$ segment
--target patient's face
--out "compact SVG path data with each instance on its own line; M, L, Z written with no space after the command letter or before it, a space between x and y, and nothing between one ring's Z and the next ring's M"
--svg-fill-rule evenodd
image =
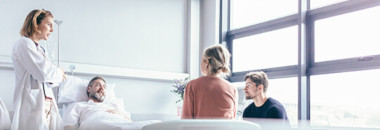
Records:
M96 79L98 80L95 80L91 87L88 87L89 97L89 98L94 100L96 102L103 102L106 95L105 93L106 89L106 85L104 81L100 79Z

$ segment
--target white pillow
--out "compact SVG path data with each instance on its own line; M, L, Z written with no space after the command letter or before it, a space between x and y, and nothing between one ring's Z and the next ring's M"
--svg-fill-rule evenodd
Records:
M108 84L107 82L106 92L106 96L104 102L110 101L111 102L116 101L114 100L118 101L120 99L116 98L115 93L115 86L117 85L113 84Z
M66 80L62 83L60 84L58 98L58 103L67 103L84 101L88 101L87 88L87 86L89 82L88 80L84 80L80 78L73 76L68 76L67 74ZM116 99L114 90L115 84L107 84L106 93L106 97L105 101L112 101L115 99Z

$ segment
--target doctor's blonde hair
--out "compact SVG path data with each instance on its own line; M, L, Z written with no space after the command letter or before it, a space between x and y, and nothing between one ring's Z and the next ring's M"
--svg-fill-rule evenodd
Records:
M231 55L227 49L223 46L218 44L219 45L216 45L206 48L203 53L203 59L201 60L208 60L209 66L207 69L209 74L219 74L223 71L222 76L229 76L230 72L230 59Z
M37 9L36 9L32 11L27 15L27 16L25 20L22 28L20 32L21 36L32 37L39 31L37 27L41 22L41 21L47 17L53 17L52 13L49 11Z

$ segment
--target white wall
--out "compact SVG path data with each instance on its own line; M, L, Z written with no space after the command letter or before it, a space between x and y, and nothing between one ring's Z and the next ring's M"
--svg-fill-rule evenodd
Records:
M107 67L120 67L125 68L167 73L189 74L194 78L199 77L199 59L204 48L217 43L218 35L217 0L190 0L114 0L110 1L102 0L56 0L52 1L40 0L31 1L27 0L0 0L0 13L3 17L0 21L0 37L2 41L0 45L0 81L3 85L0 95L9 110L13 111L14 72L11 65L10 56L12 45L19 37L19 31L26 15L33 9L39 9L43 8L51 11L56 19L64 21L60 26L60 59L61 63L96 65L100 66L92 72L80 73L76 75L88 80L97 74L97 70ZM124 99L126 110L132 113L145 113L176 114L177 104L173 103L179 98L170 92L173 83L170 79L164 80L137 78L123 75L119 76L104 75L108 82L116 84L116 96ZM49 40L42 43L49 52L52 59L57 59L58 25L54 26L55 31ZM67 66L60 66L67 71Z
M201 25L200 48L200 56L202 56L203 50L208 47L215 44L218 44L219 34L219 0L204 0L202 1L201 2L201 15L200 13L201 21Z
M34 9L42 9L50 10L53 14L55 19L64 21L60 26L60 62L78 63L92 65L99 65L107 67L114 66L142 70L163 72L163 74L170 72L182 74L188 73L188 64L187 49L189 40L188 37L188 17L191 13L188 9L186 0L82 0L54 0L50 1L42 0L0 0L0 14L2 17L0 20L0 39L3 39L0 43L0 81L2 85L1 97L10 111L13 111L13 93L15 84L14 73L11 67L4 67L1 63L11 63L10 59L10 55L13 44L19 37L19 31L27 14ZM174 104L178 97L170 92L173 82L170 80L162 80L146 79L106 75L107 82L116 84L116 96L124 98L125 108L132 113L153 113L176 114L177 104ZM42 43L48 50L52 58L57 57L58 28L55 24L53 36L46 42L42 41ZM89 72L78 76L88 80L97 74ZM70 70L65 66L64 70ZM196 48L192 50L199 52Z
M178 100L177 96L171 93L170 90L172 89L171 85L174 83L167 82L151 81L147 80L129 79L115 78L104 76L107 82L111 84L115 84L115 93L116 97L121 98L124 100L125 109L132 113L158 113L162 114L175 115L177 111L177 104L175 104L175 101ZM83 79L90 80L93 76L77 76Z
M186 9L185 0L85 0L55 0L51 1L41 0L1 0L0 5L0 12L3 17L0 22L1 31L0 36L2 40L1 45L0 55L10 55L12 44L19 38L19 31L27 14L34 9L43 9L50 10L56 19L64 21L60 26L60 61L64 61L93 64L123 67L138 69L175 72L186 72L186 35L184 34L186 27ZM52 44L56 44L58 40L57 35L58 29L55 25L55 33L48 42Z

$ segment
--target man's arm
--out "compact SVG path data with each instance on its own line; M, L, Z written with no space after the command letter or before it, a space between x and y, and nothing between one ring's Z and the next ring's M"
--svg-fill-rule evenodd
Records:
M116 114L119 115L132 122L132 121L129 114L123 111L121 111L117 109L112 109L105 111L108 112L112 114Z
M74 126L69 125L65 126L64 125L64 130L76 130L78 129Z
M278 107L272 107L268 110L267 117L268 118L274 118L283 119L287 119L286 113L285 109L282 109Z
M62 117L63 122L64 126L64 129L67 130L74 130L78 129L78 127L79 113L81 112L80 105L79 107L80 102L76 102L78 103L74 103L68 106L66 111Z

